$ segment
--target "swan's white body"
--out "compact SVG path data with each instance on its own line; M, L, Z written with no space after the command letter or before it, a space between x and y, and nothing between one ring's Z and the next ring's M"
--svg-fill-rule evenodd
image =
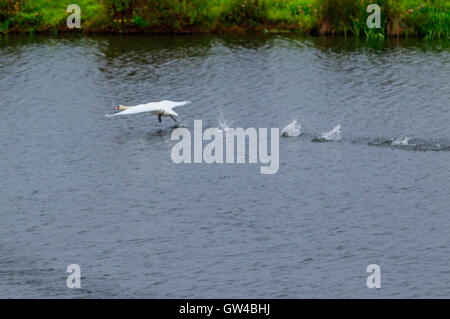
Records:
M169 116L173 119L173 116L178 116L178 114L172 110L176 107L184 105L191 103L188 101L176 102L166 100L158 102L152 102L145 104L141 104L134 106L120 106L116 108L122 111L112 115L106 115L106 117L114 117L122 115L127 115L148 112L157 116L158 114L159 120L161 116Z

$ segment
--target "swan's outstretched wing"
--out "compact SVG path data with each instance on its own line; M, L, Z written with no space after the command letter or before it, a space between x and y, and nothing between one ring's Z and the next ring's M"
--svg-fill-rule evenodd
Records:
M148 103L151 104L157 104L161 106L162 107L166 107L171 109L178 106L182 106L190 103L190 101L185 101L177 102L165 100L160 102Z
M152 102L145 104L137 105L129 108L121 112L111 115L105 115L108 117L113 117L121 115L138 114L138 113L151 112L164 109L167 108L171 109L175 107L185 105L191 102L188 101L176 102L164 100L165 101L156 102Z

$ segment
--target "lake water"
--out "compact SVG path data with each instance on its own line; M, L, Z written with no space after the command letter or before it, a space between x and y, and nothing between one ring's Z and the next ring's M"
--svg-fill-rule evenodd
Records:
M395 40L370 42L348 38L309 38L275 35L191 36L119 36L67 37L15 36L0 38L0 297L83 298L105 297L158 298L188 297L193 298L309 298L450 297L450 57L448 41ZM295 137L280 137L278 174L260 175L259 164L174 164L171 159L173 121L165 117L160 124L155 116L145 114L110 119L103 116L119 104L132 105L165 99L193 101L187 106L176 108L181 124L192 131L195 119L203 119L203 128L224 126L248 128L283 128L297 119L302 134ZM66 266L73 263L81 266L81 289L66 288ZM366 266L377 263L381 268L381 289L368 289ZM341 124L339 140L322 143L310 141Z

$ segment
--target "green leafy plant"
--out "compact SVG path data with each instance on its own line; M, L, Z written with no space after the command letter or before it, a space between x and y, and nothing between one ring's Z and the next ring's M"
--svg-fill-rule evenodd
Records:
M377 0L376 2L381 8L381 28L368 28L366 22L368 14L365 9L373 0L76 0L82 11L82 30L111 31L124 32L128 29L163 32L181 32L198 29L208 31L212 31L218 28L231 28L238 26L245 28L278 29L276 30L293 29L308 33L353 35L382 40L386 36L420 36L428 38L450 37L450 0ZM0 33L6 33L12 30L22 32L35 31L59 32L67 30L65 21L68 15L66 9L73 0L0 0Z

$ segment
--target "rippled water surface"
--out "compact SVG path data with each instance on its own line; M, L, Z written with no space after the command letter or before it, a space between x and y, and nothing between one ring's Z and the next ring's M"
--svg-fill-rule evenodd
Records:
M293 36L196 36L20 37L0 38L0 297L162 297L290 297L449 297L450 285L450 57L448 43L407 40L368 43L362 40L333 38L310 39ZM280 139L280 168L276 175L259 175L259 164L232 165L174 164L170 158L173 122L165 117L161 123L148 114L110 119L104 117L118 104L131 105L164 99L193 101L189 106L177 108L182 125L192 130L194 119L203 119L203 127L270 127L300 129ZM81 265L82 289L66 289L66 266L72 263ZM381 266L382 289L366 288L366 266L375 263ZM340 125L339 138L324 139L329 133Z

